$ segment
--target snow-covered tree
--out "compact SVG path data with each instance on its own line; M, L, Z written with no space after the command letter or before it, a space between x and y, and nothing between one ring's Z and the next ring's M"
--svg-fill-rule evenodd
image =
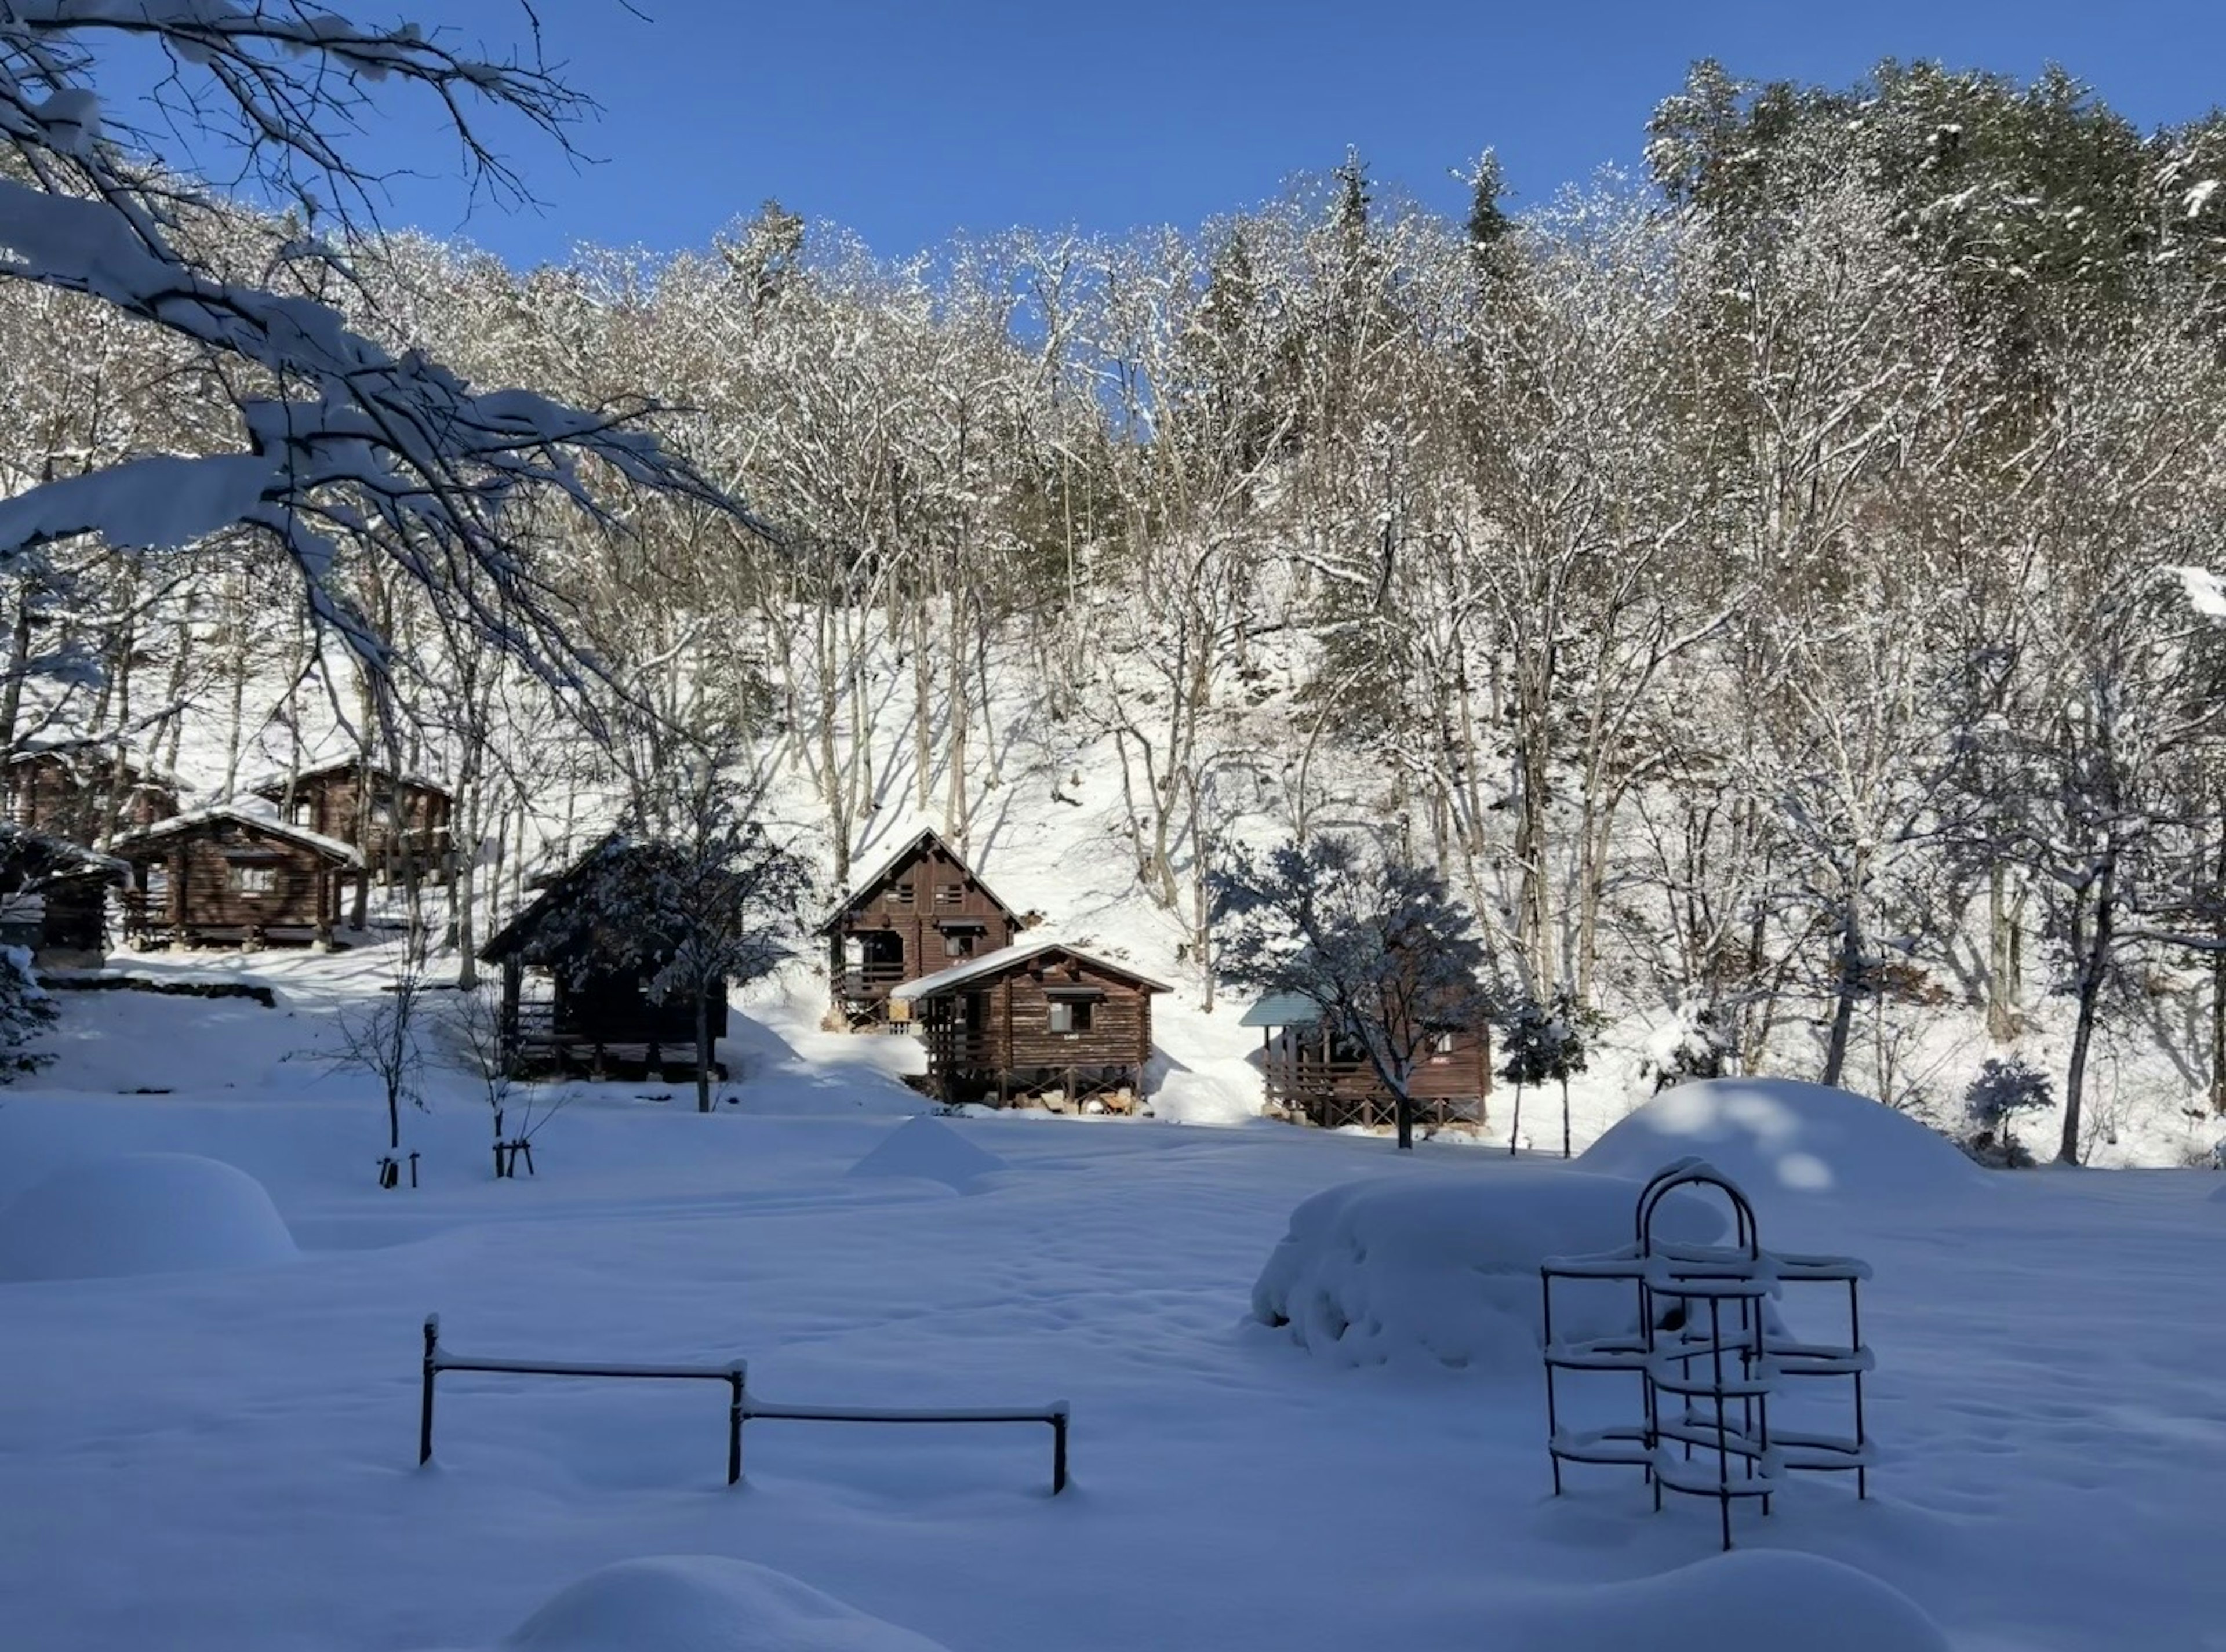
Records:
M28 1048L56 1019L56 1011L48 994L38 981L29 951L21 946L0 946L0 1085L38 1071L53 1060L53 1053Z
M2014 1122L2020 1115L2045 1111L2054 1104L2053 1085L2046 1075L2027 1065L2020 1057L1988 1058L1968 1088L1964 1099L1966 1118L1981 1134L1981 1146L1993 1148L2008 1163L2030 1162L2030 1157L2014 1139Z
M376 167L352 156L348 139L378 90L418 93L455 135L477 187L523 196L522 182L480 135L489 114L517 118L561 141L584 100L535 58L477 58L412 22L365 28L334 13L274 0L110 6L57 0L11 0L0 9L0 280L82 295L162 337L198 370L175 375L173 393L229 412L229 429L208 448L175 444L44 477L0 501L0 563L89 534L124 550L188 546L231 529L254 530L291 560L311 613L378 671L390 643L341 575L347 558L364 556L556 681L577 681L581 664L558 588L526 553L520 524L546 505L609 524L607 490L633 486L720 502L723 497L643 428L654 405L640 395L578 409L528 390L480 391L417 350L392 348L355 327L318 295L348 277L348 232L373 224ZM213 251L237 211L215 197L156 141L163 128L226 147L232 165L294 218L268 245L258 279L238 279ZM159 119L139 127L100 96L112 67L154 58L171 69L152 96Z
M1224 982L1260 993L1295 995L1315 1006L1331 1032L1355 1043L1394 1102L1399 1147L1411 1148L1414 1131L1412 1077L1420 1059L1446 1030L1478 1028L1487 1018L1491 1001L1485 983L1486 959L1472 914L1449 894L1439 874L1403 861L1358 835L1323 832L1258 855L1232 848L1213 874L1214 911L1219 938L1217 968Z
M1510 1156L1517 1150L1522 1090L1555 1081L1561 1089L1563 1158L1571 1157L1573 1149L1568 1090L1569 1078L1586 1069L1588 1059L1581 1010L1573 989L1564 983L1542 1001L1525 996L1505 1009L1499 1022L1504 1059L1500 1077L1516 1086L1516 1100L1509 1132Z

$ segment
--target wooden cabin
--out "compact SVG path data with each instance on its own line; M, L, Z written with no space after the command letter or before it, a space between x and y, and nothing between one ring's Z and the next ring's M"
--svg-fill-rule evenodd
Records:
M0 823L0 944L25 947L37 964L48 968L98 968L108 950L107 904L109 891L129 884L131 869L126 862L53 836Z
M827 939L834 1007L852 1026L906 1020L910 1013L910 1001L892 997L899 985L1012 945L1025 924L1020 916L993 893L959 855L933 830L924 830L904 843L854 888L818 931Z
M293 774L269 777L254 787L254 795L273 804L289 823L354 846L362 854L368 872L382 885L404 881L408 875L444 881L452 873L454 798L449 791L428 778L398 773L377 764L353 758L333 760Z
M354 848L245 804L223 804L174 816L118 840L113 852L134 869L125 903L127 931L139 943L250 945L330 944L340 918L344 887L350 878L361 875L363 861Z
M1329 1029L1318 1006L1301 996L1285 994L1265 998L1240 1017L1240 1025L1262 1030L1262 1061L1268 1111L1327 1128L1387 1127L1396 1124L1396 1102L1359 1047ZM1492 1081L1491 1039L1488 1025L1435 1028L1409 1082L1417 1124L1426 1128L1485 1123Z
M1151 994L1171 990L1162 983L1059 942L1010 945L893 988L892 1001L906 1005L921 1030L928 1057L927 1089L945 1102L1058 1097L1071 1108L1096 1097L1110 1110L1127 1111L1142 1099L1152 1048Z
M90 847L104 844L119 834L148 827L179 813L179 787L175 782L125 758L112 747L93 745L41 747L17 753L3 766L6 820L29 830Z
M542 886L534 899L484 945L479 958L501 969L500 1044L512 1073L577 1072L592 1077L636 1077L672 1078L694 1073L696 1009L693 996L675 994L661 1003L651 999L647 985L661 965L653 958L620 968L600 958L599 939L607 924L619 920L591 910L599 889L609 887L614 857L622 880L625 859L646 851L612 836ZM711 1037L725 1037L729 1020L723 988L709 1004ZM713 1064L716 1077L725 1079L724 1064Z

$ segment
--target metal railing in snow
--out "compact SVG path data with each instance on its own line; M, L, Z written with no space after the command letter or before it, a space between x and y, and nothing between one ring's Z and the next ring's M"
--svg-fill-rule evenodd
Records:
M432 1460L436 1380L442 1371L600 1378L716 1381L728 1387L727 1484L738 1484L742 1477L742 1435L744 1424L754 1420L888 1424L1043 1424L1053 1430L1053 1493L1063 1492L1067 1484L1070 1407L1065 1400L1038 1407L898 1408L794 1405L758 1400L748 1393L746 1361L735 1360L723 1365L674 1365L518 1360L455 1354L440 1346L439 1316L436 1313L424 1321L419 1464Z

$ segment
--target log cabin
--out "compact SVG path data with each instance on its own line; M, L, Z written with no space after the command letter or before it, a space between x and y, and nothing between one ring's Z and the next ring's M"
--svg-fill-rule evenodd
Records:
M620 861L639 850L614 835L543 884L533 899L481 947L480 960L501 969L500 1045L513 1076L575 1072L597 1079L614 1077L675 1078L694 1073L696 1031L694 998L677 994L659 1003L650 996L649 983L659 966L654 959L617 967L598 957L598 932L620 918L592 910L598 887L607 887L614 856ZM708 1004L713 1040L725 1037L729 1020L723 988ZM726 1067L715 1060L714 1076L724 1081Z
M0 823L0 944L25 947L38 965L51 969L98 968L104 960L108 948L107 898L111 889L127 886L132 872L128 863L62 839Z
M1330 1030L1318 1005L1297 994L1275 994L1261 1001L1241 1016L1239 1025L1262 1030L1262 1064L1268 1112L1328 1128L1390 1126L1396 1122L1396 1101L1358 1045ZM1492 1079L1489 1026L1448 1026L1434 1030L1409 1082L1416 1123L1425 1128L1485 1124Z
M892 1001L907 1005L920 1030L928 1056L927 1089L946 1103L1058 1097L1070 1109L1094 1098L1111 1111L1129 1111L1143 1098L1152 1045L1151 995L1171 989L1162 983L1058 941L1009 945L892 988Z
M91 848L106 844L118 834L147 827L178 814L180 789L175 781L132 760L111 746L98 744L37 746L10 756L3 770L6 819L16 826Z
M911 1001L892 996L899 985L1014 944L1025 921L987 886L958 854L933 830L923 830L906 842L854 886L839 908L821 924L819 932L827 941L834 1009L850 1026L902 1022L911 1013Z
M427 777L399 773L377 764L347 757L292 773L266 777L253 788L254 795L273 804L289 823L357 847L371 875L385 886L414 877L444 882L453 873L453 797L448 790Z
M363 860L353 846L285 821L257 805L238 802L181 814L124 836L112 848L134 870L124 901L128 931L136 941L183 944L330 944L340 918L343 886L350 877L361 875Z

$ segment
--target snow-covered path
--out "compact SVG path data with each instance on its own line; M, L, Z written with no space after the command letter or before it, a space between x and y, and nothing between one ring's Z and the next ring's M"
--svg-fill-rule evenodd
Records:
M118 1149L191 1151L241 1165L267 1185L308 1254L289 1265L226 1273L0 1285L7 1392L0 1419L0 1587L10 1644L54 1652L158 1646L173 1652L485 1647L590 1568L638 1555L703 1552L760 1560L961 1652L1103 1652L1138 1648L1422 1652L1479 1648L1510 1598L1660 1573L1713 1552L1713 1513L1689 1503L1652 1516L1636 1483L1607 1472L1549 1500L1536 1380L1400 1369L1335 1370L1243 1317L1252 1281L1301 1198L1354 1175L1457 1170L1489 1198L1497 1155L1428 1147L1403 1166L1384 1144L1261 1125L1231 1131L1008 1117L951 1123L1008 1166L960 1192L931 1179L847 1175L894 1128L899 1095L861 1068L839 1084L769 1082L720 1117L615 1096L569 1110L547 1128L534 1180L490 1180L480 1115L461 1095L413 1123L428 1181L415 1195L372 1188L378 1105L348 1082L143 1097L31 1091L0 1097L0 1203L72 1156ZM1838 1481L1805 1482L1742 1537L1841 1559L1904 1589L1971 1652L2216 1648L2226 1597L2209 1524L2226 1471L2226 1318L2215 1310L2226 1217L2212 1178L2186 1172L1989 1178L1969 1200L1881 1210L1823 1202L1767 1216L1773 1244L1857 1251L1877 1265L1867 1326L1881 1358L1872 1420L1886 1454L1867 1506ZM417 1324L437 1308L454 1348L489 1354L713 1361L745 1354L765 1396L881 1404L1073 1401L1075 1487L1052 1500L1041 1430L902 1431L753 1424L745 1488L723 1486L722 1395L713 1386L445 1378L435 1469L415 1467Z

